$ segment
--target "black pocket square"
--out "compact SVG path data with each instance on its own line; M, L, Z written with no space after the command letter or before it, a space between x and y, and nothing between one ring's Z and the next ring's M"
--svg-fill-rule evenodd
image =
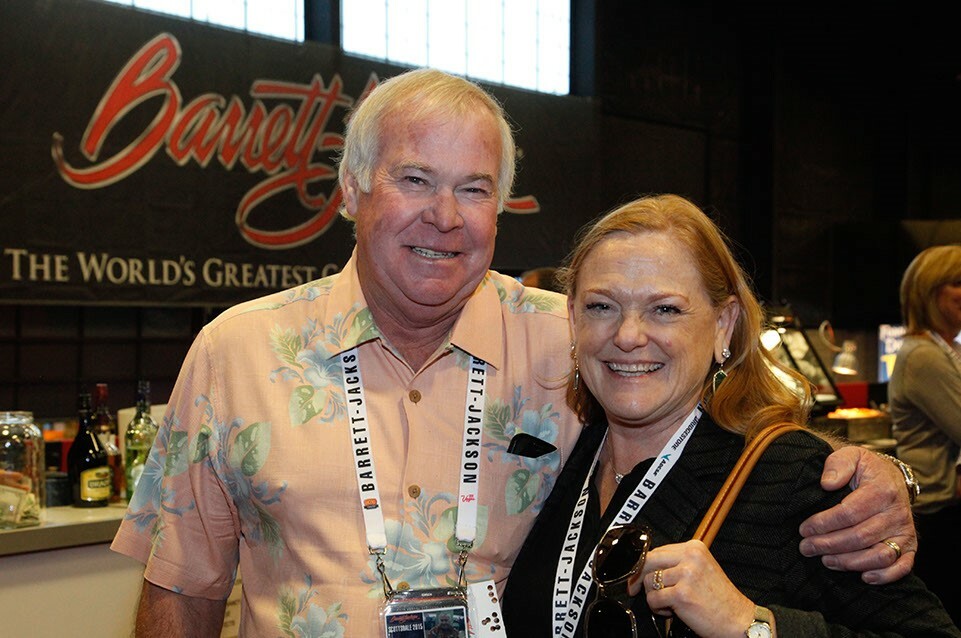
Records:
M520 456L531 458L537 458L557 450L555 446L548 442L526 433L522 432L514 436L508 445L507 452Z

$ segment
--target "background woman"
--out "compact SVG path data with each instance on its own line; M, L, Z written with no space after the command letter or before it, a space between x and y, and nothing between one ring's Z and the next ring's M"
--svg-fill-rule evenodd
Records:
M914 507L921 546L916 557L915 571L942 600L955 622L961 621L961 598L957 581L961 560L957 540L961 531L961 513L957 466L961 440L961 353L956 338L961 328L961 246L951 245L928 248L915 257L904 273L900 290L901 306L907 334L897 356L888 389L898 457L911 465L922 488Z
M866 585L856 573L833 571L799 553L799 523L813 513L839 502L846 492L827 493L819 486L820 470L831 448L808 431L782 436L760 460L709 552L700 541L688 541L749 437L778 422L807 423L810 396L791 393L771 372L772 359L759 345L763 313L717 228L696 206L679 196L640 198L600 219L580 240L562 277L568 292L575 365L571 398L587 426L512 569L504 596L505 626L511 636L583 635L585 623L592 638L635 635L623 619L632 611L640 635L658 635L650 613L680 616L699 636L762 636L868 635L882 628L888 636L961 636L933 595L913 575L885 587ZM599 596L586 564L614 523L628 521L648 527L653 547L630 592L603 590L611 605L591 605ZM626 559L614 551L604 564ZM898 552L896 540L881 547Z

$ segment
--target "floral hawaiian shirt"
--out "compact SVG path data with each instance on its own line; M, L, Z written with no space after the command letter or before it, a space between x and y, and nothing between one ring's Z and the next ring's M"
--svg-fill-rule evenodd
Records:
M394 587L430 588L457 583L458 565L454 541L469 354L488 362L481 459L477 537L466 568L469 582L493 579L500 586L581 429L564 400L571 359L564 296L522 286L512 278L490 271L463 310L446 343L419 371L412 370L378 332L365 302L353 257L339 274L230 308L204 328L188 353L146 468L111 548L146 563L145 578L156 585L190 596L227 599L239 568L243 589L241 636L376 636L382 632L379 616L384 586L367 546L339 354L357 346L362 373L373 456L387 530L386 574ZM507 453L508 441L523 431L557 446L555 451L534 459Z

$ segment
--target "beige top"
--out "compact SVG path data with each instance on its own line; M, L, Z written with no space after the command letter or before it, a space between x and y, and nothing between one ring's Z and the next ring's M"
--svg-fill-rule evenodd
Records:
M374 459L387 530L387 574L394 586L439 587L457 581L457 557L450 544L454 530L469 353L489 362L478 514L478 539L467 566L470 582L492 579L501 584L581 428L563 400L570 361L565 299L559 294L524 287L509 277L490 271L453 327L449 341L418 371L412 371L380 335L368 311L351 258L341 274L231 308L204 329L189 352L139 488L111 548L146 563L145 577L154 584L189 595L216 599L228 597L238 564L243 576L242 635L378 635L382 585L367 549L338 354L358 344ZM517 432L527 432L556 445L557 450L537 459L507 454L507 443Z

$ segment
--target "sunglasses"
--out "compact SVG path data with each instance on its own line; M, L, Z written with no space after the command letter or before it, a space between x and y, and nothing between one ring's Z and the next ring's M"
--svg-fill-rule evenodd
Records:
M596 586L596 596L587 609L585 632L586 638L638 638L637 618L630 607L633 598L628 591L628 581L641 572L651 545L650 533L647 528L631 524L611 527L604 535L595 549L592 568L592 578Z
M633 597L628 590L628 583L642 571L651 543L650 531L644 526L630 524L611 527L598 543L593 556L592 579L596 586L596 596L588 607L585 626L585 638L639 638L637 619L631 608ZM667 638L690 637L689 629L678 619L673 619L673 628L667 619L662 619L652 614L650 618L656 636Z

